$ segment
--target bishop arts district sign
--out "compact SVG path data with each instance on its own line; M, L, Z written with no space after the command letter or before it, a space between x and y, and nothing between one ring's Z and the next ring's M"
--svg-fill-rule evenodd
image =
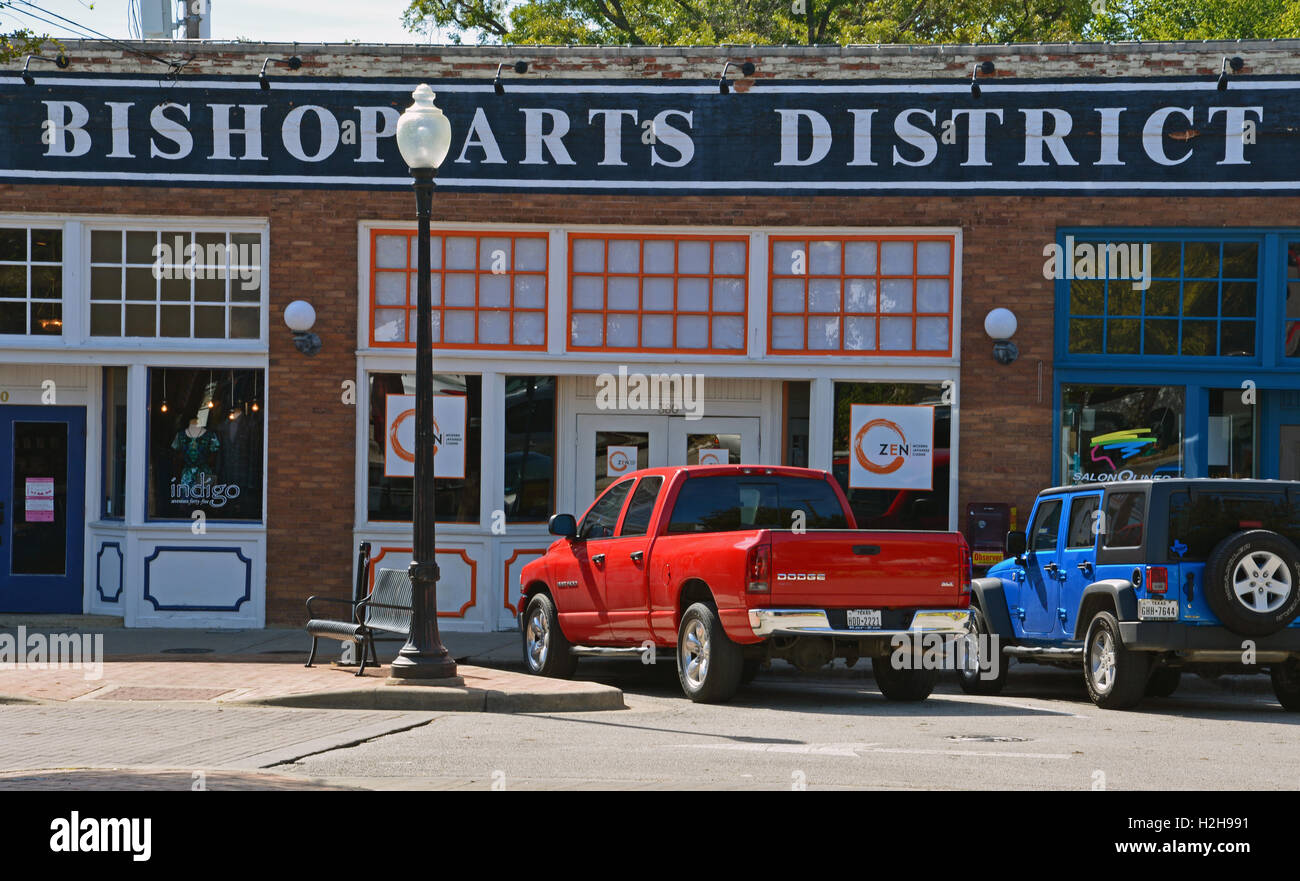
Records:
M1214 77L988 82L976 99L965 82L756 81L748 91L721 95L715 83L567 80L510 83L499 97L488 80L428 80L453 127L452 147L437 179L441 187L459 191L838 194L1068 193L1174 195L1300 192L1300 79L1234 79L1227 91L1216 91ZM163 79L58 74L0 85L0 181L42 183L403 189L410 180L394 139L397 118L420 81L277 78L268 92L248 78Z

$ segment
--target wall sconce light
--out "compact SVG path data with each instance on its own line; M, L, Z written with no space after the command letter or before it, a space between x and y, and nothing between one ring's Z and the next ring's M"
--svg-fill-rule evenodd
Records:
M977 81L977 77L981 74L987 76L993 74L995 70L993 62L986 60L973 66L970 88L972 97L979 99L981 95L981 88Z
M297 56L292 56L287 59L269 57L265 59L258 76L258 80L261 90L270 90L270 82L267 76L266 71L267 65L272 62L284 65L295 71L301 68L302 64L302 60Z
M1019 356L1018 348L1011 340L1018 328L1018 322L1014 313L1005 308L995 308L987 314L984 323L984 328L987 335L994 340L994 357L999 364L1008 365L1014 362Z
M501 79L501 75L502 69L506 66L504 62L499 64L493 82L494 93L502 96L505 92L505 88ZM528 69L528 63L519 59L512 66L515 73L521 75L526 73Z
M1228 87L1228 72L1229 66L1234 73L1241 71L1244 66L1244 62L1242 58L1238 57L1230 57L1224 56L1221 68L1221 72L1217 80L1216 86L1219 91L1225 91Z
M729 94L733 83L726 78L727 69L734 63L728 60L724 65L723 70L718 81L719 91L722 94ZM737 65L745 77L749 77L753 75L755 71L755 66L753 62L746 61Z
M311 331L316 319L316 313L311 304L303 300L295 300L286 307L283 314L285 323L293 333L295 347L305 355L315 355L321 350L322 342L319 336Z
M31 86L35 84L35 79L29 72L29 66L32 60L44 61L55 64L60 69L66 69L70 64L70 59L65 54L61 53L55 58L50 58L38 55L27 55L21 74L21 77L26 85Z

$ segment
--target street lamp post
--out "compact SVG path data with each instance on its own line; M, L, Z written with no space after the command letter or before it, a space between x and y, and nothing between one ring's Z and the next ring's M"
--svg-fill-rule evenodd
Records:
M409 572L412 585L412 615L409 639L391 665L391 676L400 679L445 679L456 677L457 666L441 642L438 630L436 590L439 572L436 560L435 489L433 417L432 301L430 277L430 223L434 175L449 150L451 134L449 121L433 103L435 95L427 84L420 84L413 93L414 103L399 117L396 133L397 147L411 171L416 198L418 223L415 441L413 491L413 552Z

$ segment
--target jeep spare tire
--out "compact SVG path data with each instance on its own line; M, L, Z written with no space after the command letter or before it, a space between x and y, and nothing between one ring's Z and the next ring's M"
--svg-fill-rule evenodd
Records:
M1268 530L1254 529L1236 533L1222 540L1209 555L1205 571L1205 588L1207 602L1222 624L1235 633L1250 637L1270 635L1288 626L1300 612L1300 548L1283 536Z

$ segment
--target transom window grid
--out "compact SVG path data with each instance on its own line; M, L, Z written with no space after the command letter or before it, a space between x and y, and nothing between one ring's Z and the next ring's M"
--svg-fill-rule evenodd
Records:
M718 354L742 354L745 350L748 297L749 236L573 234L569 238L569 349L573 351L631 351Z
M541 351L546 349L549 245L547 233L499 232L478 233L431 230L430 255L433 314L432 336L434 349L500 349ZM415 345L418 287L417 231L402 229L375 229L371 231L371 346L411 348Z
M92 229L90 235L90 333L91 337L172 338L232 340L256 340L261 338L262 270L262 236L255 232L161 229Z
M946 356L952 353L955 237L950 235L924 236L845 236L772 236L769 245L769 311L768 352L775 354L824 354L832 352L861 356Z
M24 226L2 226L0 230L0 334L59 336L62 332L62 278L63 230Z
M1208 357L1254 357L1261 253L1259 241L1189 239L1151 242L1150 286L1144 290L1133 288L1134 279L1107 278L1070 280L1067 304L1067 351L1072 354L1186 355ZM1098 259L1097 274L1111 275L1105 256ZM1090 242L1103 255L1107 243Z

